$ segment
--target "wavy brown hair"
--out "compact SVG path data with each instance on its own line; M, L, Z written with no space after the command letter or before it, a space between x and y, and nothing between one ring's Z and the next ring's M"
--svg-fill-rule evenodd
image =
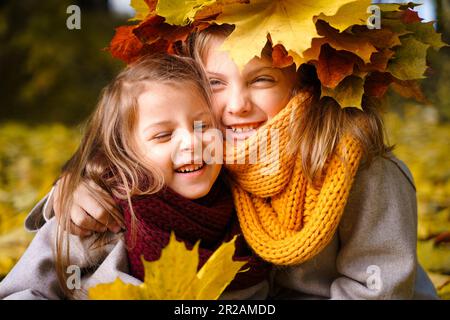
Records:
M103 90L96 108L86 124L82 140L78 149L64 167L59 192L60 215L56 235L56 269L61 288L68 298L73 298L74 291L69 289L67 285L67 268L70 264L70 257L69 234L62 230L70 230L71 220L67 213L73 204L73 195L78 185L83 185L89 190L91 195L117 220L123 222L123 216L117 209L109 210L116 207L113 198L127 199L132 216L131 233L136 234L136 220L131 204L131 197L135 195L150 194L158 192L164 185L163 175L159 169L148 159L139 153L135 136L135 131L137 116L138 98L148 88L147 83L156 82L169 85L174 84L190 85L210 105L210 95L207 82L197 63L192 58L173 56L162 53L144 57L129 65L109 84Z
M342 108L332 99L327 97L321 98L321 85L314 66L303 63L297 71L297 81L292 92L292 96L302 90L307 90L313 93L300 119L291 125L292 138L288 146L292 154L299 152L303 162L303 170L310 182L315 182L317 177L322 175L327 161L344 134L349 134L358 140L362 148L363 156L361 166L368 166L376 156L385 157L394 147L389 145L381 117L382 102L373 98L363 96L363 111L355 108ZM183 53L195 59L203 66L204 60L209 49L210 40L228 37L233 31L234 27L230 25L214 25L206 29L192 34L189 39ZM272 46L268 43L262 51L262 54L271 59L272 53Z

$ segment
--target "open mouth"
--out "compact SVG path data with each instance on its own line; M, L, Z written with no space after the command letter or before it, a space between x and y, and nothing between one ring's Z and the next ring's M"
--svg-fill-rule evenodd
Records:
M255 123L238 124L234 124L226 127L229 129L234 133L246 133L254 131L261 126L264 122L253 122Z
M175 169L175 172L185 174L195 172L202 170L205 166L205 163L203 162L200 164L187 164L182 166L177 169Z
M242 124L234 124L227 126L227 132L231 135L228 137L239 140L244 140L248 138L256 133L258 128L265 123L265 121L261 121L261 122L248 123Z

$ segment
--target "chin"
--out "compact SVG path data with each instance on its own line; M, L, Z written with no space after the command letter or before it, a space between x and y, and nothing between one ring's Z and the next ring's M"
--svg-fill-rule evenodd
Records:
M179 190L174 190L178 193L185 198L192 200L198 199L203 197L207 195L211 189L211 186L192 186Z

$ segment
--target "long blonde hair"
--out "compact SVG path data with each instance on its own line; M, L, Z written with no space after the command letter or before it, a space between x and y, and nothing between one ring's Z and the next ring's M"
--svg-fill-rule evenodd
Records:
M69 234L62 231L70 229L71 220L67 213L73 202L73 195L78 185L83 185L89 190L91 194L105 209L115 208L113 197L127 199L132 213L131 233L136 234L136 221L131 204L131 196L156 193L164 186L163 176L160 170L138 152L134 133L137 119L138 98L146 89L147 82L156 82L166 84L186 84L194 87L210 106L210 96L208 83L200 68L194 60L187 57L180 57L163 54L158 54L144 57L126 67L102 92L96 108L86 125L83 137L78 149L63 169L59 199L61 214L59 218L56 236L56 269L61 288L68 298L73 297L73 291L67 287L67 268L70 264ZM111 215L117 220L123 222L123 217L117 209L113 209ZM100 189L94 187L88 182L94 182Z
M364 96L363 101L363 112L355 108L342 108L332 99L327 97L320 99L321 85L314 66L305 64L297 70L297 82L293 86L292 96L300 90L307 90L313 93L307 107L300 120L293 123L291 127L292 137L288 146L289 150L293 155L299 152L302 159L304 172L310 182L315 183L316 177L321 177L327 161L344 134L350 134L359 141L363 152L363 158L361 166L368 166L375 156L384 156L395 147L388 145L381 115L381 101ZM206 29L191 35L183 53L195 59L203 66L205 57L210 47L210 42L215 38L227 38L233 31L234 27L230 25L214 25ZM271 57L271 46L266 45L261 54Z

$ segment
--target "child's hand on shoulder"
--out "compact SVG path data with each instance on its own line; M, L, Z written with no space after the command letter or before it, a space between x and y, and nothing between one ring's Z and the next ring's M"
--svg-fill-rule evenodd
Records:
M91 236L94 232L103 233L109 230L115 233L119 233L122 229L119 223L113 217L110 212L117 209L113 208L104 208L92 195L89 190L85 185L81 184L76 188L73 198L73 202L68 214L70 218L70 233L82 237L86 237ZM60 190L62 185L61 181L58 181L53 197L53 208L57 219L59 219L61 214L60 201ZM90 181L89 184L92 188L104 193L94 182Z

